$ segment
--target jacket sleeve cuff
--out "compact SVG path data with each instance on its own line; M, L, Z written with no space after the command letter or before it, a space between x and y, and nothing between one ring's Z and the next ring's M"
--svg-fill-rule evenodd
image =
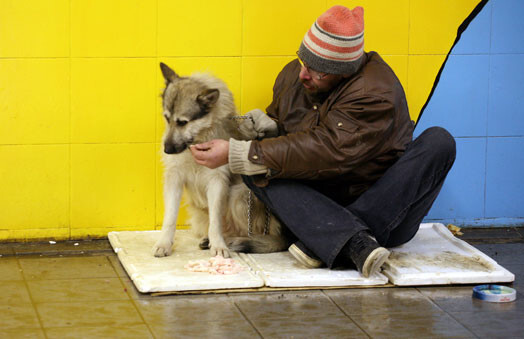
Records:
M229 143L229 166L232 173L245 175L249 175L266 174L269 169L264 165L252 163L252 162L248 160L248 155L251 144L251 141L243 141L230 138Z

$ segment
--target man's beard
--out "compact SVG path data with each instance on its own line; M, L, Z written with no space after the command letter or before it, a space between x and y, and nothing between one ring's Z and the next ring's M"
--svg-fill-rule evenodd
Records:
M318 92L319 94L319 89L312 81L304 80L300 79L301 82L306 92L311 95L316 95Z

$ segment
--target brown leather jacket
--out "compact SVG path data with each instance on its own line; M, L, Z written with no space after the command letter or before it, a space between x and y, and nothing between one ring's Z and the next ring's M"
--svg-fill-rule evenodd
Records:
M267 166L272 175L256 178L257 184L264 185L270 178L288 178L303 179L340 203L348 204L369 188L403 153L407 145L412 140L413 124L410 119L404 90L394 73L376 52L365 53L361 69L352 77L345 79L323 98L308 96L299 80L300 64L295 60L286 65L277 77L273 90L273 101L267 109L268 115L278 122L280 137L253 141L249 153L249 161Z

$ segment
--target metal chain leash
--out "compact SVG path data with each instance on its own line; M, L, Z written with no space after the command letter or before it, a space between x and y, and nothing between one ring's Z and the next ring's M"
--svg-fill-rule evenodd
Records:
M248 197L247 215L248 223L248 237L251 237L252 235L252 218L251 214L252 210L252 192L253 191L249 190Z
M247 210L248 228L248 237L251 237L253 233L252 232L252 218L253 202L252 191L250 190L248 194L248 200L247 198L248 206ZM270 210L268 206L265 206L265 222L263 234L268 236L269 232L270 221L271 215Z
M253 233L252 217L253 207L253 202L252 191L249 191L247 200L248 204L247 212L248 226L248 237L251 237ZM265 206L265 222L263 234L268 236L269 232L270 221L271 215L270 210L268 206ZM243 120L250 119L254 125L254 121L252 117L243 115L244 116L233 116L229 118L232 120Z
M270 220L271 216L270 210L268 206L266 205L265 204L266 217L264 229L264 235L268 235L269 233Z
M246 116L244 115L240 116L234 115L236 116L231 116L230 119L233 120L243 120L250 119L254 124L254 121L252 117L250 116Z

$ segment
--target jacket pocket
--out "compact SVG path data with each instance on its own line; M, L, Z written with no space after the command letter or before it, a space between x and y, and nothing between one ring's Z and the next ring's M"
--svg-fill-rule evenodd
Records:
M359 123L346 112L341 112L337 110L332 110L327 112L324 119L325 123L333 130L338 130L346 132L351 133L357 132L360 128Z
M325 122L328 126L327 127L331 131L334 145L338 148L340 152L344 153L348 158L353 157L361 152L361 148L363 144L362 139L362 132L360 124L356 123L351 117L346 114L336 111L332 111L327 115Z
M360 127L348 121L345 121L341 119L331 119L330 123L332 126L332 128L338 131L342 131L348 133L355 133L359 131Z

